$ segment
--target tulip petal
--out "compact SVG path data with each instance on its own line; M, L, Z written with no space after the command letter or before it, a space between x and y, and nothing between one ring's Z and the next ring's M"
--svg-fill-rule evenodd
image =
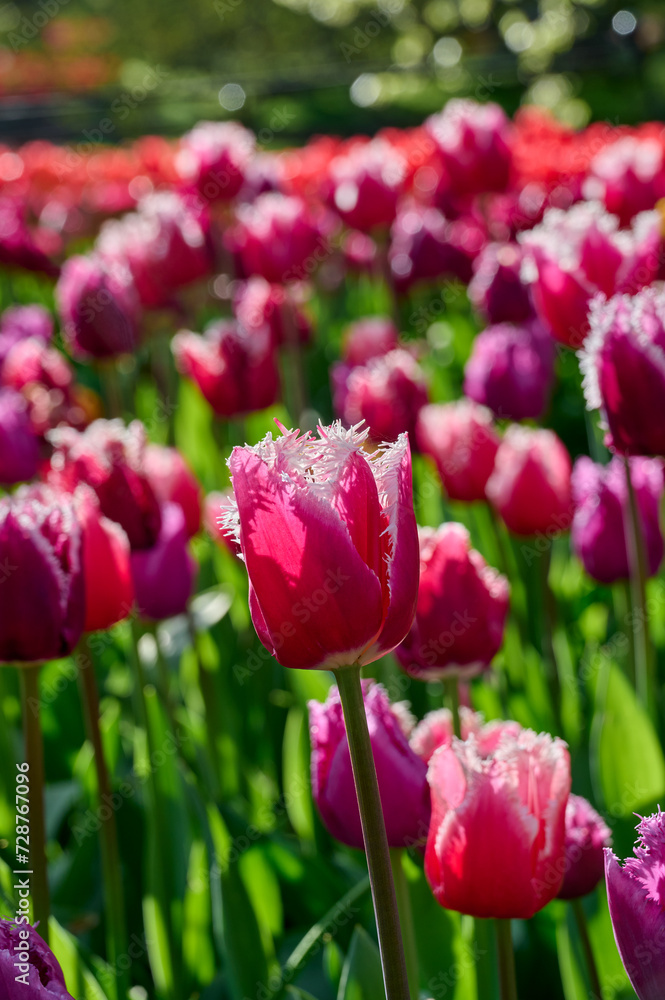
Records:
M627 974L640 1000L661 1000L665 993L665 962L662 957L665 946L665 925L661 906L646 897L644 888L628 869L620 865L613 851L607 847L605 851L605 870L609 907L616 943Z

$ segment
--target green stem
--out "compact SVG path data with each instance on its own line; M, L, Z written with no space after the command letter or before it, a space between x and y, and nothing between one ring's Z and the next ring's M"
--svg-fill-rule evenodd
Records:
M398 908L403 935L406 964L410 992L412 1000L418 1000L419 994L419 966L417 945L409 887L403 865L403 849L390 848L390 854Z
M462 738L461 729L459 694L459 683L457 675L445 679L445 684L451 709L454 735L460 739Z
M517 1000L517 992L515 966L510 919L497 919L495 922L498 952L498 962L501 1000Z
M376 920L386 994L386 1000L409 1000L409 987L386 832L362 691L359 665L355 665L334 671L341 698L358 801Z
M574 899L571 903L583 952L585 957L591 990L593 996L602 997L602 992L598 971L588 931L587 922L581 899Z
M30 886L33 908L33 923L39 922L39 934L48 944L50 905L46 849L44 792L45 780L43 742L40 720L39 675L41 664L22 664L19 668L21 688L22 714L26 761L29 765L30 843L30 863L31 873Z
M623 580L616 583L613 591L615 607L615 614L620 631L628 637L628 675L633 687L636 687L636 655L634 631L631 626L632 618L632 607L631 588L629 580Z
M97 781L97 790L100 809L105 806L109 811L109 817L102 821L99 832L107 919L107 940L108 960L112 968L117 969L116 989L118 1000L124 1000L130 985L124 964L117 961L127 953L127 934L125 917L123 884L115 814L112 804L111 782L105 758L99 722L99 699L93 664L90 660L79 670L79 677L87 734L93 747Z
M650 651L648 614L646 604L646 558L637 502L628 459L624 458L628 499L628 522L626 532L629 559L633 614L632 618L635 625L636 690L640 700L653 720L657 719L656 688L653 658Z
M549 577L551 562L551 541L548 547L539 560L541 571L542 618L543 634L543 652L548 662L548 677L555 718L560 732L562 732L562 696L558 665L554 645L554 632L556 620L556 603L549 584Z

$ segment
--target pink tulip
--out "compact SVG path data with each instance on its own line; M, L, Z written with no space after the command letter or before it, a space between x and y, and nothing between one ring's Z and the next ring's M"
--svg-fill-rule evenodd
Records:
M233 297L233 310L238 323L249 332L268 326L275 346L303 343L310 341L312 331L311 324L302 310L297 297L290 288L275 284L271 284L262 277L255 275L245 282L239 282Z
M251 616L262 644L286 667L332 669L371 662L396 647L411 626L417 597L418 567L417 533L412 498L410 451L406 434L370 455L363 448L367 433L354 428L345 431L339 423L318 429L318 437L282 429L283 436L273 441L271 433L255 447L234 448L229 463L237 506L226 513L226 527L239 540L249 576Z
M137 609L142 617L157 621L184 613L194 589L197 566L189 552L184 511L175 503L166 503L161 510L161 528L155 544L150 548L131 552L131 570Z
M621 226L628 226L636 214L653 208L665 194L665 170L663 142L653 137L624 136L600 150L592 160L584 188L585 197L603 201L608 211L618 216Z
M571 481L571 462L569 454L561 440L550 430L534 429L513 425L507 431L496 454L495 467L486 487L487 498L501 516L509 530L519 536L529 536L541 533L550 536L570 527L572 516Z
M382 139L375 139L367 143L358 144L334 158L329 165L330 204L336 209L347 226L368 233L375 229L390 226L395 216L398 202L406 177L406 162L400 153Z
M507 322L520 323L533 317L534 312L529 285L522 279L521 272L524 250L516 243L493 243L487 245L480 253L474 263L474 274L468 289L469 299L477 310L492 324Z
M334 402L339 414L349 426L365 420L369 428L370 436L374 441L393 441L405 431L413 441L418 413L427 402L427 387L422 370L411 354L404 350L396 349L380 357L371 359L367 364L349 369L340 365L332 372L333 384L337 385ZM343 380L335 377L339 373L345 374Z
M78 427L84 421L84 415L76 405L74 395L73 372L66 358L55 347L47 346L35 337L19 340L8 352L0 374L0 383L21 392L27 401L32 426L36 434L43 435L50 429L62 423L69 423Z
M609 847L611 843L611 832L601 817L585 798L571 793L566 810L566 829L564 879L557 897L563 899L574 899L579 898L593 891L602 878L604 871L604 848Z
M429 712L413 729L409 736L409 744L411 749L427 764L435 752L440 747L451 745L454 737L454 727L451 709L443 708ZM472 734L477 736L482 728L483 722L482 716L461 705L460 709L461 735L464 741Z
M376 316L359 318L344 329L342 347L342 360L350 367L364 365L373 358L385 355L398 347L399 339L399 332L396 326L388 317Z
M124 353L132 353L138 345L140 306L129 270L119 260L110 265L96 255L71 257L65 262L56 289L56 299L62 323L63 335L72 353L83 358L96 357L111 357Z
M402 727L402 716L390 702L385 689L379 684L363 680L363 695L389 846L397 848L414 846L424 841L429 826L430 803L426 764L410 749L407 736ZM347 738L339 692L332 686L325 703L309 701L309 725L312 748L311 767L313 797L325 826L334 838L350 846L362 849L364 845Z
M268 327L246 330L232 320L220 320L208 326L203 335L184 330L173 337L172 348L177 367L181 374L193 380L216 414L227 417L248 413L268 407L277 400L279 392L279 375L272 338Z
M433 458L444 488L450 499L467 501L484 500L486 484L493 471L496 453L499 446L499 438L494 428L490 411L468 400L463 399L453 403L428 405L420 411L416 428L416 440L420 450Z
M0 392L0 484L7 486L31 479L36 475L39 463L39 442L32 426L26 401L21 393L9 387L1 387Z
M588 408L601 410L609 430L608 445L622 454L665 456L665 422L658 418L665 390L665 292L654 286L631 297L626 295L616 296L606 302L598 301L593 304L590 315L591 333L580 356L580 366L584 374L584 390Z
M208 201L230 201L238 194L255 152L255 139L253 134L237 122L216 122L202 121L182 137L176 161L176 165L183 180L194 185L198 192Z
M420 527L420 581L415 619L408 634L396 651L396 656L403 669L413 676L423 679L437 679L443 676L473 676L486 669L501 646L509 601L508 580L486 564L481 554L471 548L469 533L462 525L449 522L436 529Z
M50 313L42 306L33 304L25 306L18 305L7 308L0 316L0 370L8 353L15 344L22 340L32 338L46 344L52 340L53 332L53 320Z
M510 147L512 126L502 108L494 103L480 104L468 99L450 99L441 113L431 116L426 123L426 127L440 149L453 192L457 195L473 195L491 191L502 191L507 187L510 179L512 157Z
M149 443L145 449L143 465L148 480L160 505L171 502L180 506L184 514L187 537L191 538L199 531L201 524L201 488L189 466L177 449Z
M526 730L515 733L504 728L494 749L484 753L472 735L466 742L454 739L451 745L437 750L430 761L428 775L432 796L432 815L425 857L425 873L437 901L444 907L481 918L529 919L558 893L563 879L565 842L565 811L571 784L570 761L566 745L560 740Z

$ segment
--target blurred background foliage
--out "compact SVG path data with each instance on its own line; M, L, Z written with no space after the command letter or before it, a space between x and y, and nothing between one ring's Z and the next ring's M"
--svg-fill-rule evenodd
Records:
M571 125L581 126L593 118L628 123L663 117L665 85L665 5L659 0L645 0L625 6L625 0L529 0L207 0L159 0L15 0L0 6L0 130L15 142L37 137L83 142L95 123L111 111L114 123L112 142L150 132L178 135L200 118L238 117L263 134L264 144L282 146L318 133L372 132L383 126L416 124L454 94L499 101L511 114L522 102L542 104Z

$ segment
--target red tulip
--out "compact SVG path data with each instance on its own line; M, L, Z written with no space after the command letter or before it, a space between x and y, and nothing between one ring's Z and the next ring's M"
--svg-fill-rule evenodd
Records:
M102 515L94 492L88 486L82 485L77 488L74 498L76 510L82 533L86 612L84 632L104 630L127 617L131 610L134 597L130 566L130 546L126 535L121 526Z
M406 163L401 155L381 138L365 143L359 143L333 159L329 166L330 201L348 227L365 232L390 225L395 217L398 202L406 177Z
M499 438L494 428L490 411L468 400L463 399L453 403L428 405L420 411L416 428L416 441L421 451L433 458L447 495L454 500L472 501L485 499L485 487L494 467L495 458L499 444Z
M175 164L184 181L193 184L201 195L208 201L230 201L238 194L255 152L255 139L253 134L237 122L216 122L202 121L182 137Z
M480 918L529 919L558 894L563 876L565 844L565 811L571 784L570 759L564 742L525 729L515 734L504 727L494 749L484 752L472 735L467 741L456 740L436 751L430 762L428 774L432 797L432 815L425 857L425 873L437 901L444 907Z
M506 115L499 105L491 102L480 104L468 99L450 99L441 113L431 116L426 123L426 127L439 146L452 188L456 195L480 194L490 191L503 191L509 184L512 158L510 148L512 127Z
M571 479L571 462L569 454L561 440L552 431L514 426L509 427L496 454L495 467L486 487L487 498L499 513L510 531L518 535L527 536L543 533L548 536L569 528L572 518Z
M181 507L185 518L186 533L189 539L197 533L201 525L201 488L196 478L183 457L177 449L149 443L145 449L143 466L146 476L160 505L172 502Z
M226 526L239 540L249 576L251 616L262 644L286 667L329 669L373 661L398 645L411 625L417 596L418 563L416 526L412 498L410 449L406 435L370 456L362 447L367 433L334 425L319 428L318 438L283 429L283 436L274 442L270 434L255 447L234 448L229 462L237 507L227 511Z

